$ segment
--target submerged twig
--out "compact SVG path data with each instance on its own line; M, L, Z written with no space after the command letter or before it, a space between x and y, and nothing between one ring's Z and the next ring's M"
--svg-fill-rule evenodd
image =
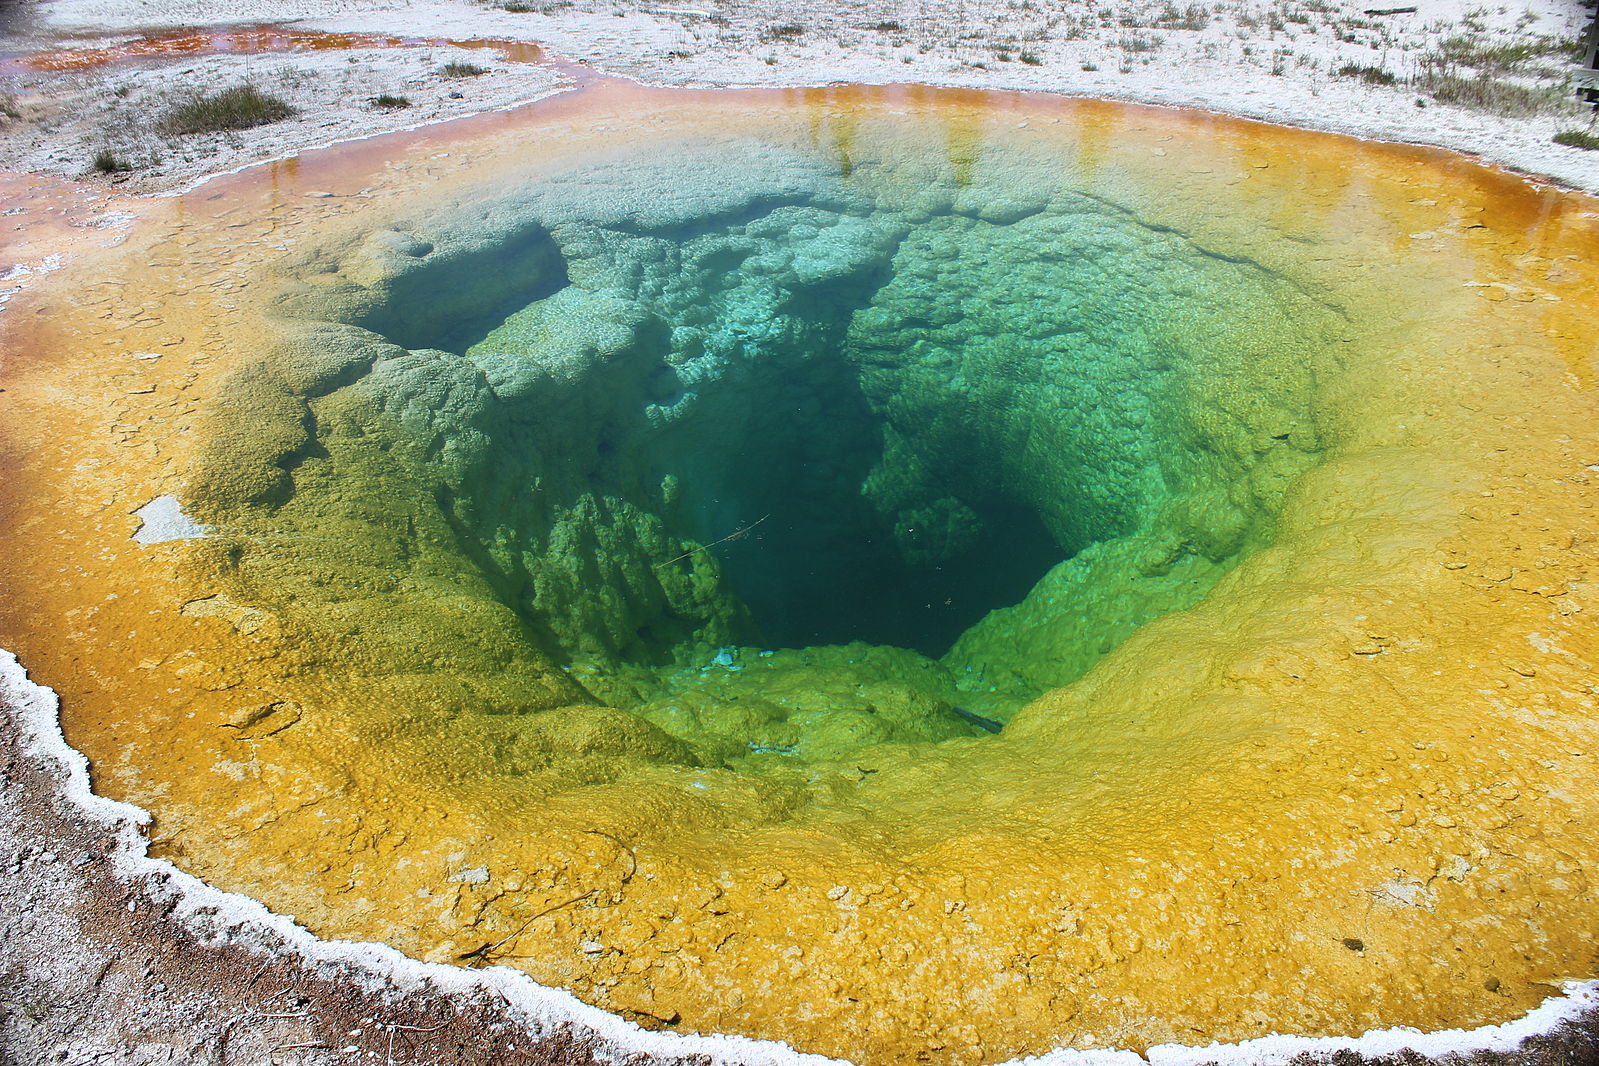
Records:
M955 715L969 723L990 733L997 734L1003 730L1003 723L997 721L964 709L958 706L952 706L951 709Z
M593 896L597 893L599 889L592 889L581 895L549 907L529 917L515 930L497 942L487 943L472 951L459 955L457 961L465 962L470 961L487 963L492 961L491 956L501 947L522 934L534 921L544 916Z
M716 546L743 537L751 530L769 518L770 513L718 540L694 548L678 556L656 565L654 569L660 569Z
M632 847L619 838L610 833L597 830L583 830L585 834L600 836L616 844L626 855L630 861L630 867L619 883L626 885L637 872L638 864L636 855Z

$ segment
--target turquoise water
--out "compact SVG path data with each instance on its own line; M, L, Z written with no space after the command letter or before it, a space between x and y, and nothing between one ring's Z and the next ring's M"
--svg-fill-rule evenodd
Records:
M517 620L518 640L564 666L576 696L633 708L684 739L715 746L729 739L751 754L840 754L859 742L976 734L954 706L1001 720L1042 690L1072 681L1147 619L1193 604L1230 565L1266 541L1287 484L1317 460L1313 368L1340 319L1255 263L1214 253L1073 185L1068 171L1017 151L975 168L899 147L876 162L857 152L847 168L819 153L747 142L671 164L622 156L514 190L487 190L308 262L359 284L291 296L298 350L341 367L301 383L314 432L256 503L278 507L276 522L373 524L362 508L407 508L409 533L386 527L380 539L416 569L421 526L436 526L461 562ZM861 722L837 737L797 723L848 718ZM876 678L894 692L850 704Z

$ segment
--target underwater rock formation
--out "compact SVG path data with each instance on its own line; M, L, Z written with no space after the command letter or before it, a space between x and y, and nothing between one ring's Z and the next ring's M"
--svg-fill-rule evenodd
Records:
M1000 151L980 176L905 174L906 163L844 178L829 161L749 141L608 161L520 188L476 190L420 232L381 230L311 255L285 301L293 338L229 387L243 401L223 411L193 499L218 524L256 523L341 553L358 543L386 573L459 572L447 595L479 601L463 627L438 629L413 588L341 615L352 624L440 646L451 688L475 673L499 675L518 654L559 664L597 700L631 705L657 698L653 669L699 670L724 647L822 647L860 641L915 650L945 666L906 674L913 702L965 700L1004 716L1045 690L1072 681L1144 620L1193 604L1226 568L1267 540L1287 485L1316 459L1314 369L1338 335L1340 315L1257 264L1212 254L1123 210L1046 181L1048 158ZM755 737L748 708L759 687L661 720L691 743L798 749ZM248 597L296 586L279 568L305 565L304 553L246 552L237 566ZM478 612L522 628L527 649L466 661ZM959 719L945 712L884 732L892 712L861 733L862 743L963 735ZM319 596L303 624L342 642ZM995 218L990 187L1024 201ZM568 700L564 684L533 689Z

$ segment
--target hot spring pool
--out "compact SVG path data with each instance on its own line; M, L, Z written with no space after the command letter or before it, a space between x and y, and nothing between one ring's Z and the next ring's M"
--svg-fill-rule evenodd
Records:
M1124 1047L1503 1022L1594 967L1596 550L1596 204L1437 152L1109 103L905 88L688 93L604 83L518 112L367 142L202 186L26 307L6 377L7 533L36 547L0 562L8 594L0 641L61 695L66 736L91 757L99 789L152 810L157 851L216 885L249 893L328 937L382 940L426 960L512 966L648 1027L746 1034L859 1061L978 1063L1061 1047Z

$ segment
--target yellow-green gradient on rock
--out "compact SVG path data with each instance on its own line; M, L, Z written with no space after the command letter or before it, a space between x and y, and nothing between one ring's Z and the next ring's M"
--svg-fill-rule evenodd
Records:
M1596 576L1598 204L1445 154L1123 104L909 88L686 93L603 83L528 109L342 148L210 183L147 214L125 246L89 252L13 304L5 367L6 530L2 643L62 696L65 732L92 760L99 789L152 810L157 850L216 885L249 893L327 936L382 940L425 960L513 966L646 1026L766 1037L857 1061L977 1063L1043 1050L1480 1025L1518 1016L1567 979L1594 976Z

